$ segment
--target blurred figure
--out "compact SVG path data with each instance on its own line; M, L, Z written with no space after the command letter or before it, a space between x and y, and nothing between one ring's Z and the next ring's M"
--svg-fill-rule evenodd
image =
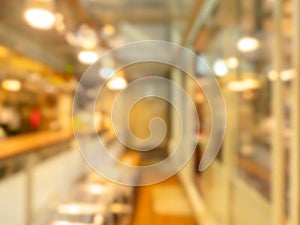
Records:
M36 107L35 106L31 112L29 119L30 128L34 130L37 130L39 127L41 123L41 112L40 108Z
M0 125L6 134L11 135L16 134L20 131L21 123L21 117L19 113L15 107L9 103L7 102L5 102L0 110Z

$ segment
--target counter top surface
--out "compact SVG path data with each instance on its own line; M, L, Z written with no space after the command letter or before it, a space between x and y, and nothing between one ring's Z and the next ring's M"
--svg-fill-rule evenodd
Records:
M18 155L27 153L38 150L42 148L71 139L73 136L73 132L70 130L58 130L54 131L48 130L50 131L44 131L32 133L24 134L8 138L0 141L0 160Z

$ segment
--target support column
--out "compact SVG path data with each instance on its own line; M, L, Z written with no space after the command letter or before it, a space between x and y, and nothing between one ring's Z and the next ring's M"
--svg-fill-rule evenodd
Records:
M273 113L275 124L273 131L272 152L272 165L271 169L272 173L272 179L271 183L272 191L271 197L272 217L272 225L285 225L285 154L283 142L283 133L282 133L284 126L283 98L283 83L280 75L282 70L283 57L283 50L282 25L282 0L275 0L274 3L274 42L273 61L274 69L276 73L276 79L273 84L272 91L272 105Z
M289 207L290 211L290 225L300 225L300 112L299 108L300 102L300 29L299 25L300 17L300 4L299 0L294 0L293 3L293 44L292 51L294 75L293 80L292 94L293 98L292 111L292 146L290 154L290 203Z

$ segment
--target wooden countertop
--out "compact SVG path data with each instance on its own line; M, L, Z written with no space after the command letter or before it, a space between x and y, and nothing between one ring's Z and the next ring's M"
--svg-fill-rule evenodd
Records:
M39 132L20 135L8 138L0 141L0 160L18 155L36 151L42 148L55 144L68 140L73 138L73 132L70 130L59 130L57 131L43 131Z

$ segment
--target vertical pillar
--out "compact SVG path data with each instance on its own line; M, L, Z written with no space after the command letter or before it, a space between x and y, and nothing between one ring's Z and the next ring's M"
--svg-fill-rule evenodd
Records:
M292 94L293 98L292 111L292 146L290 154L290 203L289 207L290 211L290 225L300 225L300 113L299 109L300 101L300 29L299 25L300 17L300 4L299 0L293 0L293 40L292 51L294 75L293 80Z
M273 114L275 122L275 126L273 130L272 153L272 165L271 169L272 173L272 179L271 183L272 191L271 195L272 203L271 201L272 213L272 225L281 225L285 224L285 178L284 180L285 172L284 162L285 160L285 155L283 143L283 138L282 133L284 126L283 99L283 84L280 76L282 69L282 60L283 50L282 46L283 42L282 35L282 0L275 0L274 3L274 10L273 8L274 16L274 40L273 63L274 69L276 73L276 79L273 83L272 92L272 104Z
M223 172L224 186L222 195L224 196L224 200L222 210L221 225L232 225L232 213L233 201L232 203L233 195L233 180L235 176L235 173L237 165L237 150L236 152L237 147L238 127L238 123L232 123L228 122L226 128L226 134L224 139L223 148ZM236 121L239 115L238 110L238 95L236 92L232 92L228 90L224 91L224 95L226 103L227 117L227 121Z

